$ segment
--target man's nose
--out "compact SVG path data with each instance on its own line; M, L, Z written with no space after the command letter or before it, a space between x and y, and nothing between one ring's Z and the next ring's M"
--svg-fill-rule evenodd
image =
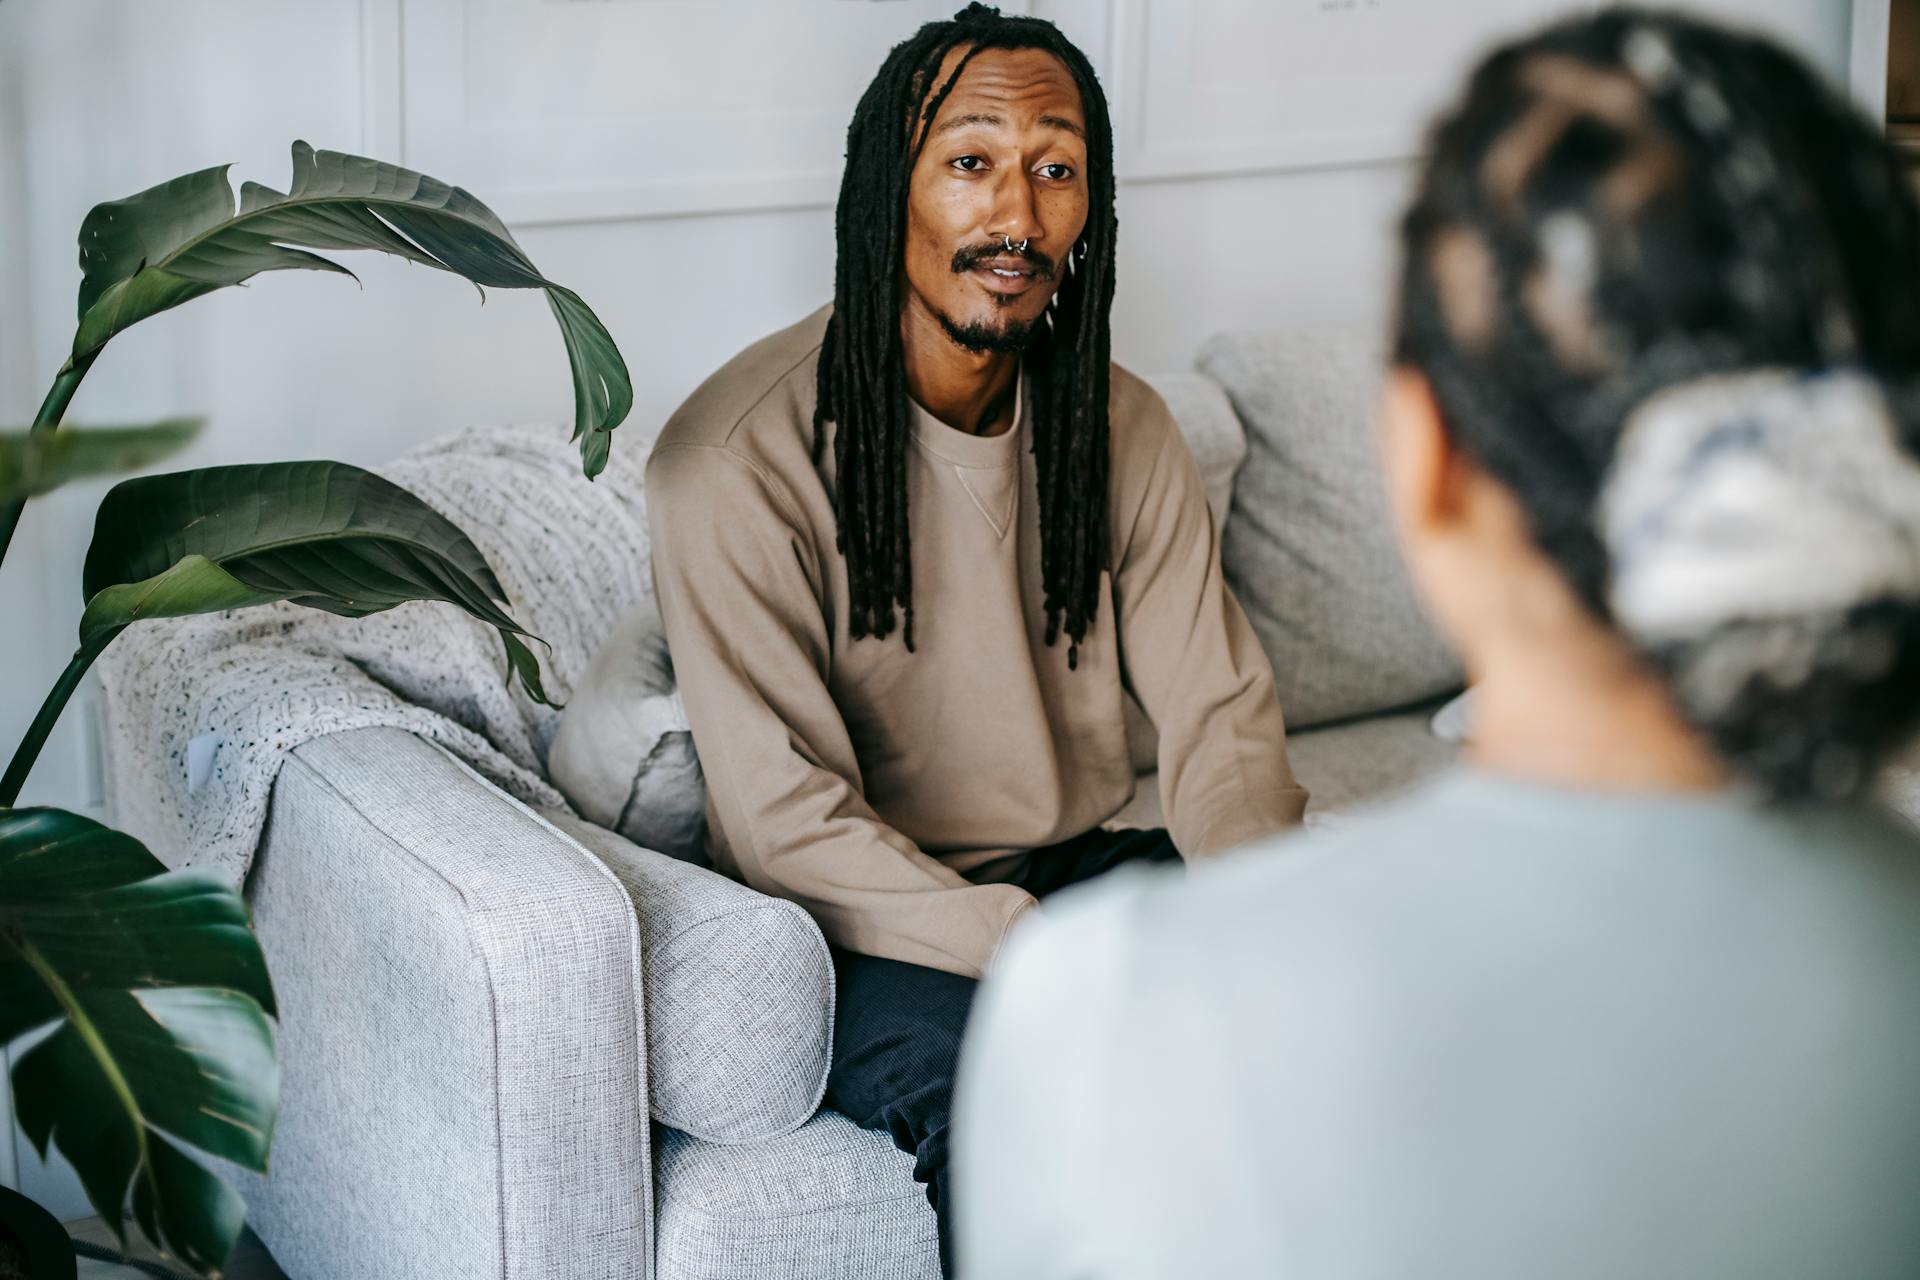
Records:
M992 215L986 227L989 238L998 241L1004 239L1018 246L1023 242L1036 243L1044 237L1044 228L1038 223L1036 203L1030 182L1023 170L1002 170L995 184Z

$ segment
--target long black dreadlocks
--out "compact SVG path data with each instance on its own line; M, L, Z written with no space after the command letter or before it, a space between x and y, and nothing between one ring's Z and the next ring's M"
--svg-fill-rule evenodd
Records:
M1048 644L1065 628L1071 668L1097 609L1100 575L1108 566L1109 360L1116 235L1111 125L1106 101L1088 59L1051 23L973 3L949 21L930 23L892 50L859 103L848 132L847 161L836 212L837 257L834 306L819 359L814 451L821 458L828 423L835 424L838 548L847 561L852 637L886 638L903 610L905 644L914 647L906 452L910 413L899 320L898 284L904 267L907 191L925 132L973 56L986 49L1040 49L1065 64L1079 88L1087 125L1089 217L1046 318L1036 327L1025 357L1039 495ZM968 49L943 84L932 83L949 51Z

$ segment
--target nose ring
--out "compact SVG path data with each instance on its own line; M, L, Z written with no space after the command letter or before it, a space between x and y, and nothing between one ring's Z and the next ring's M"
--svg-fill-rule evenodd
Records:
M1010 236L1003 234L1003 240L1006 250L1010 252L1026 252L1030 238L1024 238L1016 247L1011 241Z

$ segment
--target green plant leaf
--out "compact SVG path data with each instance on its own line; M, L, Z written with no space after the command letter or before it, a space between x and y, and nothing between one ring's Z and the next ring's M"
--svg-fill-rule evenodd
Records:
M357 618L415 599L450 602L499 631L507 652L509 679L517 675L534 699L547 702L534 655L518 638L527 634L504 610L505 594L483 555L460 529L412 494L373 473L344 463L317 461L218 467L137 478L114 486L98 509L94 538L86 559L83 583L87 604L79 629L82 646L102 644L127 625L144 618L182 616L281 600Z
M164 864L131 836L91 823L73 823L64 811L27 808L0 812L0 835L7 837L7 855L0 858L0 904L42 902L98 893L147 879L165 871Z
M0 430L0 506L44 494L76 479L142 468L175 453L191 441L202 425L202 420L184 418L126 427L70 427L57 431Z
M79 315L71 362L82 361L131 324L221 287L238 284L263 271L294 268L353 273L311 250L375 250L465 277L479 287L543 288L560 326L572 369L576 414L573 437L581 441L583 468L590 477L604 468L610 433L625 418L633 403L630 375L607 330L577 294L543 277L496 215L467 191L396 165L293 143L291 184L285 193L254 183L244 183L237 211L225 166L199 171L93 209L81 225Z
M60 1024L16 1062L11 1081L21 1130L43 1157L57 1145L75 1167L92 1205L117 1231L130 1187L137 1218L150 1238L200 1272L222 1264L238 1234L245 1210L238 1197L167 1137L257 1171L264 1171L277 1109L279 1076L267 1014L274 1007L265 962L238 894L214 877L191 871L171 873L133 838L76 815L51 808L0 811L0 1038L9 1038L50 1019Z
M0 810L0 838L5 839L5 855L0 857L0 906L20 911L41 903L76 900L161 874L165 866L134 839L104 828L75 826L62 811L38 809ZM0 1044L59 1016L59 1005L52 992L20 958L0 948Z
M190 555L151 578L104 588L89 598L80 626L81 644L103 644L127 625L148 618L177 617L267 603L283 597L272 592L250 589L204 556Z
M179 872L104 891L16 904L23 913L31 906L34 944L42 958L73 982L86 988L220 987L242 992L269 1013L275 1012L273 994L258 949L244 945L249 926L244 909L225 884L215 878ZM8 988L23 986L31 975L27 968L0 960ZM0 1028L15 1035L33 1025L9 1010Z
M10 1075L21 1132L43 1157L56 1145L74 1168L90 1203L124 1243L120 1209L143 1160L139 1126L119 1103L105 1073L70 1026L65 1026L20 1057Z
M134 1212L144 1228L149 1221L159 1228L159 1235L149 1231L149 1239L164 1240L167 1248L198 1271L211 1272L224 1265L244 1223L246 1205L240 1197L209 1172L163 1138L156 1138L149 1150L154 1177L136 1182L134 1189Z
M80 987L120 989L206 986L239 991L271 1013L275 1002L258 949L251 944L245 907L221 880L197 872L171 872L133 837L55 808L0 809L0 929L33 942L41 956ZM55 1015L31 1018L9 999L0 1003L0 1041L8 1040ZM0 991L11 995L38 981L17 957L0 957Z

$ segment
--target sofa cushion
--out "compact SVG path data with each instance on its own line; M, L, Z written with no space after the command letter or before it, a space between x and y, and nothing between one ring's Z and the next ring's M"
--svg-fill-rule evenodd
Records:
M787 1133L805 1123L822 1099L832 1046L835 971L816 923L798 905L761 894L711 871L638 847L620 836L570 814L551 810L543 815L601 859L627 887L635 902L641 935L650 1112L657 1121L716 1143L750 1143Z
M1377 716L1289 735L1287 748L1297 779L1310 793L1310 813L1343 815L1383 800L1453 763L1459 747L1437 736L1432 729L1433 708L1429 705L1409 712Z
M1221 333L1203 346L1198 367L1222 385L1246 428L1248 455L1236 481L1223 542L1224 572L1274 665L1282 705L1293 729L1403 706L1459 687L1460 667L1421 610L1400 560L1387 507L1377 451L1375 424L1382 364L1371 342L1337 332Z
M861 1130L840 1113L825 1109L795 1133L748 1147L719 1147L669 1130L656 1143L656 1269L659 1280L934 1280L940 1276L935 1220L923 1187L911 1179L912 1160L883 1134Z
M640 847L705 864L705 785L683 704L676 689L664 628L656 604L648 597L623 618L574 685L548 752L548 776L575 809L599 826L616 831Z
M1288 755L1298 782L1309 791L1308 828L1318 827L1399 791L1453 762L1458 746L1435 735L1432 728L1433 707L1425 707L1287 734ZM1156 774L1140 777L1132 802L1109 824L1145 828L1165 826Z

